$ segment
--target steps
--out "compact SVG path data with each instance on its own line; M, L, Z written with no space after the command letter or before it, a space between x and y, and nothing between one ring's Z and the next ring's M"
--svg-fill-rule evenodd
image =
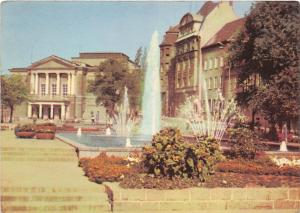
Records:
M88 181L80 167L78 167L78 160L75 149L57 140L49 140L19 139L15 138L12 131L0 132L1 141L0 142L0 155L1 183L0 187L1 193L1 210L5 213L31 212L40 213L95 213L110 212L110 205L103 186Z

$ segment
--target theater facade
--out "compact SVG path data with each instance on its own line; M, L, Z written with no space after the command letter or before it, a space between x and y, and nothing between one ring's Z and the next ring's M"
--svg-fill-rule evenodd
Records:
M30 99L28 102L17 107L15 114L16 119L28 118L32 118L48 120L90 120L92 115L99 118L101 120L105 119L106 113L104 107L98 106L95 103L95 95L88 92L88 81L93 80L100 64L101 63L108 59L114 59L126 64L128 68L128 71L136 71L139 67L132 62L127 55L120 53L95 52L97 53L80 53L78 57L74 57L69 60L53 55L33 63L30 66L22 68L14 68L10 69L10 73L22 75L24 79L30 86Z

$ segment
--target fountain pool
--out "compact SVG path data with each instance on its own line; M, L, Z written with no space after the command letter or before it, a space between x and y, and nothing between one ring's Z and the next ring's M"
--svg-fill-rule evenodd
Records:
M69 139L76 143L77 143L82 146L91 147L112 148L121 147L125 147L127 137L125 136L111 135L109 136L105 135L101 135L93 133L82 133L80 137L79 137L74 133L66 132L62 132L60 133L56 133L59 138L61 137ZM145 144L150 143L152 138L151 136L139 135L135 135L130 137L132 147L140 147L144 145Z

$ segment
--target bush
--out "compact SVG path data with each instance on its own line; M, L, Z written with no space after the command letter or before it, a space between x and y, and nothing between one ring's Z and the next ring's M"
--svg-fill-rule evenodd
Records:
M192 178L196 177L204 181L208 175L213 173L215 164L220 160L222 156L220 151L218 142L214 139L210 138L203 138L202 143L189 143L185 142L179 129L165 128L155 135L152 140L152 145L143 147L143 162L146 169L149 174L153 174L155 176L169 177L171 179L175 177Z
M108 181L110 182L117 181L121 180L122 176L129 173L130 171L129 167L127 166L128 162L124 159L121 157L111 156L107 156L106 153L101 153L100 155L95 158L81 158L78 165L82 167L84 171L86 176L88 176L89 180L90 180L97 183L101 183L104 181Z
M231 142L231 149L229 152L230 157L233 158L239 158L246 159L250 160L255 158L258 153L264 150L264 146L263 145L260 141L258 137L254 132L247 128L241 127L239 128L233 129L229 129L228 131L228 135Z

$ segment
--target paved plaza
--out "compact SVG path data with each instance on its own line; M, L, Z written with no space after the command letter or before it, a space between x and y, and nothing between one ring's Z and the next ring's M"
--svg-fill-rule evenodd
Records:
M41 213L46 212L79 212L83 213L110 212L110 206L103 186L88 181L88 178L84 176L82 169L78 165L78 160L75 152L73 148L57 140L18 139L14 136L13 131L8 130L0 132L1 140L1 190L2 212L8 213L23 212L37 212Z

